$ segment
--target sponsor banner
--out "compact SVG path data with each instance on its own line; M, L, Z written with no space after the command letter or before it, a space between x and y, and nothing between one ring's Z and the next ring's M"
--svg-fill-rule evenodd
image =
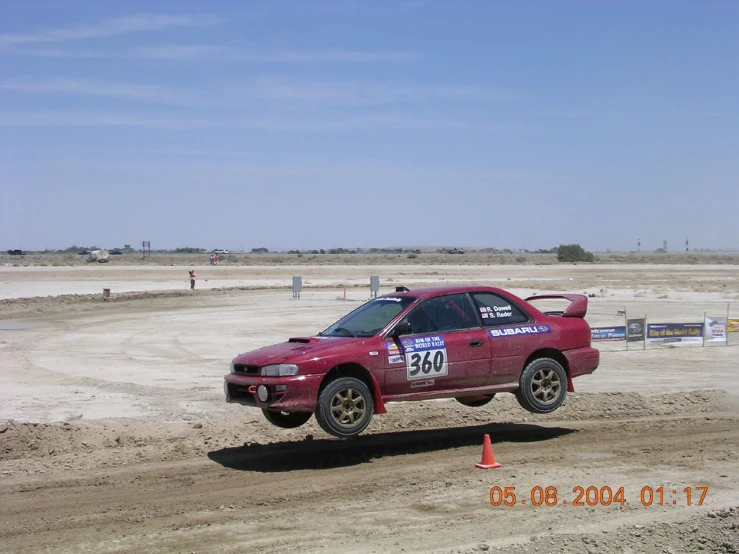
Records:
M542 334L551 333L550 327L546 325L527 325L529 326L524 326L504 328L497 328L489 329L488 332L491 338L509 337L521 335Z
M726 342L727 338L727 317L714 317L706 316L704 324L704 332L705 342Z
M647 342L657 342L703 343L703 323L678 323L676 324L648 324L647 329Z
M592 341L619 341L626 340L626 326L617 326L615 327L591 327Z
M638 319L628 319L626 329L627 329L626 340L629 342L640 342L644 341L645 335L646 325L646 321L643 317Z
M739 332L739 319L728 319L727 322L727 332L731 333L735 332Z

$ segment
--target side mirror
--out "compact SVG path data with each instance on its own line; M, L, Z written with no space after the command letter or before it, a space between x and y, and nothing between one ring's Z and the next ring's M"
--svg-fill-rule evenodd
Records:
M397 337L404 335L408 335L412 334L412 326L408 321L404 321L396 325L394 329L393 328L392 336Z

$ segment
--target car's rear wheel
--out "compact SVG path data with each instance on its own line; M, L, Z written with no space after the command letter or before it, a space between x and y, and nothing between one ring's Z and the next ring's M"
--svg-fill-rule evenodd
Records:
M550 358L540 358L531 362L523 371L520 378L520 386L516 393L516 397L521 406L530 412L544 414L556 410L564 401L566 397L567 375L560 363Z
M341 377L327 384L320 394L316 411L316 419L323 430L331 435L341 438L351 438L362 432L370 423L374 408L372 396L367 385L358 379L351 377Z
M479 407L483 406L487 404L494 398L495 394L489 394L491 395L468 397L459 397L455 398L459 403L465 406L472 407Z
M288 429L299 427L307 422L313 414L310 412L287 412L262 409L263 413L266 419L275 426Z

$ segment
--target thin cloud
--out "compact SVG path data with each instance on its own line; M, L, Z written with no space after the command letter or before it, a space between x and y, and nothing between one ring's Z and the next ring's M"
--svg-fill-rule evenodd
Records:
M210 125L207 121L194 119L166 118L143 115L128 115L80 112L22 112L18 113L6 113L0 114L0 126L47 126L78 127L134 127L173 128L180 129L192 127L200 127Z
M509 126L497 125L461 119L447 118L439 118L401 114L393 114L381 113L334 119L314 124L312 128L305 130L326 131L339 131L357 129L383 129L406 130L467 130L488 131L509 129ZM240 125L244 125L243 121Z
M374 114L364 116L324 119L317 121L311 120L270 118L252 119L243 119L232 122L232 126L244 129L264 131L299 132L339 132L353 130L452 130L487 131L500 130L498 126L488 125L474 121L434 118L393 114Z
M515 99L521 95L516 90L468 85L407 85L403 84L355 81L310 81L268 76L252 79L242 84L221 84L188 89L137 84L63 78L54 78L37 80L25 79L0 82L0 90L31 92L38 93L100 96L132 102L191 107L204 109L235 110L270 106L281 109L354 107L352 108L399 104L411 104L421 101L432 100L436 102L471 102Z
M322 63L366 63L411 61L418 58L416 54L408 52L376 52L345 50L293 50L273 52L249 52L227 46L209 45L163 45L136 48L122 51L42 49L23 52L23 54L39 57L77 59L140 59L145 60L182 62L201 61L220 61L297 64Z
M360 175L366 177L420 178L425 180L444 179L455 179L467 182L475 181L494 182L519 182L544 181L548 183L570 179L571 175L560 171L550 170L508 169L492 168L486 165L478 166L424 163L419 165L412 163L388 163L384 161L360 158L346 161L318 161L292 160L289 164L279 160L266 161L256 154L252 161L244 161L244 152L232 153L231 159L212 160L213 156L221 152L202 152L206 159L193 159L191 149L171 149L165 153L180 158L177 166L192 174L205 173L212 177L237 177L246 174L266 176L296 176L321 175L351 178ZM124 158L120 156L121 149L99 149L94 152L99 156L111 156L115 159L104 161L107 168L116 167L166 171L171 169L171 160L161 160L162 152L148 149L126 149ZM95 156L76 157L66 154L58 159L58 164L76 168L93 167L99 163Z
M142 32L150 32L175 27L205 28L218 24L223 20L210 16L197 16L142 14L128 16L100 21L92 24L79 26L44 30L33 33L0 35L0 45L8 46L41 43L50 43L110 37Z
M225 46L203 45L163 45L161 46L143 47L122 53L123 57L177 61L216 60L238 61L272 63L309 63L332 62L352 62L356 63L373 62L406 61L415 59L416 55L408 52L375 52L340 50L324 50L320 51L302 50L296 50L273 52L248 52Z
M466 85L408 85L397 83L383 83L356 81L306 81L267 76L254 78L249 82L236 88L239 95L255 101L312 104L355 106L415 102L421 100L448 100L471 101L508 100L522 97L520 93L512 89Z
M401 114L376 114L354 117L340 117L312 119L277 116L262 116L255 118L197 118L152 116L145 114L116 114L95 112L68 111L66 112L21 112L0 114L0 127L24 126L97 127L135 127L173 129L204 128L236 128L255 131L276 132L339 132L349 130L366 130L383 129L406 130L459 130L497 132L509 132L516 128L509 125L488 124L476 121L449 118L445 119Z
M716 118L731 117L735 114L728 112L715 112L687 110L683 111L657 112L611 111L554 111L515 113L510 115L525 117L557 118L570 119L629 118L673 118L694 117L701 118L705 117L710 118Z
M84 80L58 78L42 80L20 80L5 82L0 82L0 90L18 91L40 93L65 94L99 96L134 102L205 108L212 107L219 107L220 104L204 95L193 94L175 88L123 83L112 83Z
M416 54L405 52L375 52L331 50L333 51L287 51L260 55L243 53L239 55L244 61L258 61L278 63L304 63L327 62L355 62L360 63L371 62L409 61L417 58Z

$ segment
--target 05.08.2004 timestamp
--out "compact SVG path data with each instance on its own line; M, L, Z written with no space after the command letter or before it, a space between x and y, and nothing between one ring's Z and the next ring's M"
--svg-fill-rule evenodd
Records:
M494 507L503 506L510 507L518 504L522 505L545 506L551 507L558 505L583 506L608 506L614 504L623 506L627 501L624 486L614 489L607 486L600 487L590 486L586 487L578 486L572 488L572 497L566 498L559 494L558 488L554 486L541 487L537 486L530 489L527 494L517 494L515 486L500 487L496 485L490 489L490 502ZM708 487L686 487L680 490L662 486L657 487L643 486L640 491L638 502L645 507L655 505L661 506L668 505L702 506L708 492Z

